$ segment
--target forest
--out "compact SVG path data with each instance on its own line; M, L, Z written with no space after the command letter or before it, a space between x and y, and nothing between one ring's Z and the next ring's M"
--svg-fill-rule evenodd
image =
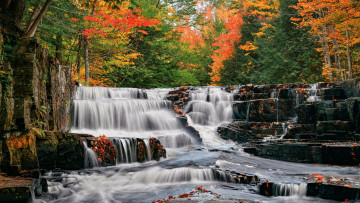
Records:
M75 0L64 1L52 0L42 1L30 0L25 2L24 17L19 20L19 27L24 37L38 37L43 45L65 65L71 65L74 79L84 85L97 86L154 88L152 87L172 87L186 85L202 86L213 85L290 83L312 83L316 81L338 82L358 76L360 65L360 2L355 0L195 0ZM6 60L11 50L11 43L3 49L2 60ZM8 4L4 1L2 8L6 16ZM2 75L7 74L3 70Z

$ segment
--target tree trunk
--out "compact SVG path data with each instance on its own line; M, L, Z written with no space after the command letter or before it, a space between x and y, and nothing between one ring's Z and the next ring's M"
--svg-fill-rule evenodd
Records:
M88 69L90 69L89 62L88 45L88 38L85 34L84 36L84 40L83 38L84 42L85 56L85 80L87 83L88 86L89 78L89 74L90 70ZM91 14L92 17L94 14L95 8L97 1L98 0L94 0L92 9Z
M88 46L88 39L86 35L84 35L84 41L83 39L84 44L85 56L84 55L85 63L85 80L87 83L88 86L89 78L89 71L90 73L89 68L90 70L89 61Z
M27 26L25 30L25 33L28 32L31 27L32 23L33 24L36 19L36 18L39 14L41 10L41 1L39 0L38 5L35 7L29 20Z
M328 60L325 49L325 45L324 41L323 34L319 33L319 38L322 50L324 57L324 65L327 66L328 64Z
M80 77L80 73L81 57L81 52L82 40L83 42L82 38L82 34L80 34L79 37L78 47L78 51L76 60L76 64L77 72L76 70L78 77Z
M47 9L50 4L51 0L47 0L44 5L41 9L39 13L36 17L36 18L33 23L32 22L28 30L24 33L23 38L26 38L33 37L36 31L38 25L41 20Z
M1 0L0 3L0 7L4 13L9 7L11 2L11 0Z
M0 22L7 31L8 32L13 34L21 32L21 24L25 11L27 3L27 0L1 0L2 15L0 21Z
M340 80L344 80L343 74L341 66L341 60L339 47L337 42L336 38L332 38L334 50L335 63L338 70L338 73L336 74L338 79Z
M327 27L323 26L323 36L325 48L326 55L328 59L327 63L328 61L328 64L327 65L329 69L330 73L330 82L333 82L333 76L332 67L330 54L329 47L326 35L326 28Z
M352 79L352 63L351 54L349 46L349 38L348 27L346 27L346 32L347 44L346 42L347 53L348 69L348 73L349 79Z

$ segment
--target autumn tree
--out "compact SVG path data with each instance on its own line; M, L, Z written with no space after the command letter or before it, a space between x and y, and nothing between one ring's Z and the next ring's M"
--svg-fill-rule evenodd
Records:
M359 32L360 24L359 1L347 0L342 1L338 0L317 0L313 1L303 0L299 0L298 4L295 7L299 12L302 17L301 19L293 18L293 22L298 22L300 26L310 26L311 28L310 32L315 36L318 36L319 45L324 59L323 74L327 76L328 80L332 81L336 80L339 81L353 77L354 67L354 53L357 50L351 51L357 47L360 41L360 36Z

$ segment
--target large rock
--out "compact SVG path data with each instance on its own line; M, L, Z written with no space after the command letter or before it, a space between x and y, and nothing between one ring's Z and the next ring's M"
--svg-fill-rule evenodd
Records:
M301 124L314 124L316 120L315 110L315 106L312 104L300 104L296 109L296 113L298 117L298 123Z
M14 129L21 130L30 129L34 127L39 127L43 129L58 130L65 130L69 119L67 112L67 103L70 99L74 88L74 84L72 80L70 67L61 66L56 59L48 55L46 49L42 48L38 40L33 38L29 39L21 39L15 47L15 57L12 64L7 66L11 75L11 79L10 87L6 93L2 90L1 103L1 110L6 113L1 115L0 122L0 130L9 130Z
M2 138L2 150L3 158L1 164L1 170L6 173L13 175L17 175L24 171L31 170L29 171L35 170L39 168L39 164L37 155L36 142L36 136L35 132L31 131L26 131L24 132L15 132L7 133L6 136Z
M321 163L322 161L321 144L311 143L279 143L277 144L263 144L259 145L256 151L256 154L261 157L268 158L285 161L305 163Z
M217 131L221 138L225 139L229 139L235 141L239 143L243 143L251 141L263 140L262 139L281 135L285 133L285 124L275 122L271 123L265 122L256 122L238 121L234 121L228 124L224 124L218 127Z
M45 192L47 192L47 183L45 179L33 179L17 177L11 177L13 178L8 177L0 176L0 202L19 203L26 203L31 202L32 198L32 193L37 197L44 193Z
M346 99L345 104L346 102L347 109L349 113L350 120L354 123L355 127L355 130L358 134L360 131L360 97L352 97L354 98L350 98Z
M284 137L284 139L314 139L316 136L316 129L314 124L298 124L288 127L288 129L287 133Z
M344 89L347 97L360 97L360 78L355 78L353 79L347 80L342 82L340 85L340 87Z
M153 160L160 160L161 157L166 158L166 151L164 147L163 147L158 139L152 137L151 139L150 137L150 142L151 156Z
M84 151L84 147L81 140L81 135L63 132L57 132L58 144L57 150L57 154L55 166L56 168L68 170L76 170L83 169L84 167L84 162L85 156Z
M3 130L9 131L14 125L12 121L14 113L14 104L12 74L12 69L9 62L0 67L0 71L4 71L8 73L8 75L6 79L5 80L1 80L0 85L0 113L1 111L0 118L0 131Z
M350 121L342 121L336 120L338 121L318 121L316 127L317 136L316 139L339 140L349 140L353 139L354 131L353 123Z
M325 100L338 100L345 99L346 97L344 89L335 87L336 88L326 88L322 90L322 98Z
M358 145L351 146L347 145L342 145L326 144L322 146L322 162L327 164L348 165L353 165L358 166L360 163L360 149Z
M243 102L235 102L233 105L234 115L235 119L242 120L252 121L257 122L270 122L285 121L294 115L293 107L293 103L291 100L271 99L262 99L260 100L255 100Z
M146 145L144 141L145 140L139 139L137 139L137 161L142 162L144 162L146 160L147 154Z
M36 142L37 150L38 155L39 165L41 169L51 170L56 168L56 164L58 151L59 142L58 138L57 133L53 132L46 132L46 136L42 137L38 137Z

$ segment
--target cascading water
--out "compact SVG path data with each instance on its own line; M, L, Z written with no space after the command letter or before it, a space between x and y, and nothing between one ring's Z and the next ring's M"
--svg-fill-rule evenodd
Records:
M223 123L232 121L233 117L232 102L235 94L226 92L220 87L201 87L194 90L190 91L190 99L191 99L184 109L184 110L188 117L189 123L191 125L197 130L199 131L202 136L203 143L209 145L221 145L230 143L232 142L225 142L219 138L216 133L216 129L219 125Z
M246 121L249 121L250 117L250 114L251 102L248 102L247 109L246 117Z
M306 183L294 184L287 184L275 183L277 184L273 184L273 195L276 196L293 196L302 197L306 196L307 190L307 185Z
M115 88L93 87L78 87L74 101L73 99L72 118L72 123L71 132L78 133L91 134L97 136L104 134L108 137L130 137L143 138L156 137L164 141L163 146L176 147L187 145L192 143L192 138L184 131L184 127L176 116L172 110L172 106L171 102L167 100L163 100L164 93L160 91L147 91L146 94L143 90L132 88Z
M232 108L233 94L225 92L221 88L217 87L208 87L204 88L201 88L192 92L190 92L190 96L191 100L187 105L184 111L190 116L192 120L195 124L208 125L216 125L222 122L227 121L231 121L233 116Z
M136 162L137 160L137 139L135 138L110 138L111 142L114 144L117 154L116 159L117 157L117 163L127 163Z
M254 174L263 180L268 179L286 183L291 182L304 182L303 175L304 171L310 174L325 174L331 171L331 175L360 175L357 168L322 165L293 163L266 159L250 155L244 152L240 146L221 139L216 132L217 126L224 122L232 121L232 108L233 94L224 91L218 87L204 87L189 91L191 100L184 109L188 112L188 124L192 126L199 131L204 145L198 145L194 144L192 137L188 135L172 110L170 102L166 100L166 93L162 89L142 90L131 88L118 88L80 87L72 107L73 116L71 132L86 133L98 136L103 134L107 135L115 146L117 153L117 165L109 167L97 167L98 161L95 152L84 143L84 149L86 153L88 169L71 172L51 172L42 177L48 180L49 196L43 201L60 203L83 202L150 202L166 198L170 195L175 196L179 201L186 200L178 198L179 194L188 193L196 188L201 186L219 194L222 198L207 199L199 194L198 202L217 201L229 198L222 202L238 202L243 199L255 202L269 201L274 202L321 202L321 199L306 197L306 185L300 184L276 184L273 189L275 196L270 198L262 196L257 193L257 185L249 185L235 184L233 173L237 172L247 174ZM158 161L136 162L136 146L138 142L137 138L143 139L145 144L146 160L151 160L151 150L149 137L157 137L166 148L168 158ZM282 132L286 132L286 125L277 123L276 128L282 128Z
M310 87L311 88L307 90L310 92L310 96L308 97L307 102L312 102L319 101L320 97L318 96L318 92L319 84L317 83L313 84L311 84Z
M152 158L151 152L150 139L144 139L144 141L146 149L147 160L149 160L149 162Z
M84 162L85 168L89 168L98 167L100 166L97 155L96 154L91 148L89 148L86 142L86 141L81 142L83 143L85 154L85 158Z

